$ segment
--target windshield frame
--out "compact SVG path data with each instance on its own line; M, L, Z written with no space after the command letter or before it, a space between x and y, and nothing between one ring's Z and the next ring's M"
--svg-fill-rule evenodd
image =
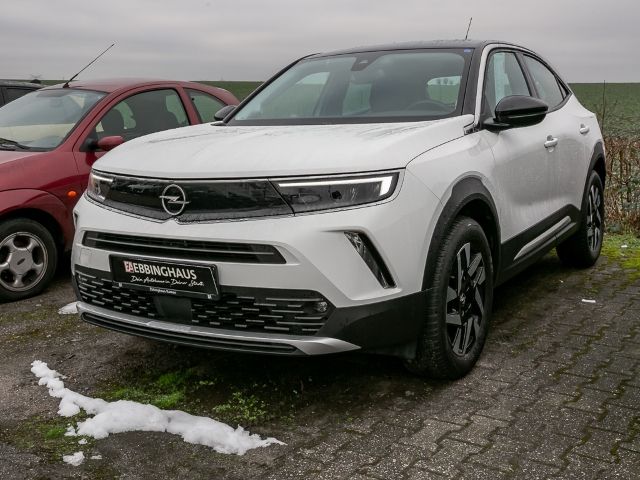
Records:
M259 87L243 101L234 110L221 124L232 126L282 126L311 125L355 124L398 123L432 121L459 116L463 114L466 102L467 88L471 70L475 57L475 48L469 47L427 47L421 48L375 49L332 54L314 54L303 57L293 62L278 72ZM449 53L457 53L464 59L464 65L461 73L460 86L456 107L453 111L443 115L423 116L416 115L398 116L323 117L303 118L265 119L235 120L236 115L252 102L254 98L292 68L302 63L323 59L355 56L370 53L379 55L398 53L420 53L418 52Z
M20 98L23 98L29 95L50 91L65 90L63 91L89 92L103 95L81 116L80 116L74 125L70 128L68 132L61 140L58 144L52 147L32 147L28 145L23 145L27 149L23 148L16 149L24 152L28 151L37 152L46 152L55 150L61 147L72 135L78 127L101 102L111 94L108 92L101 90L86 88L62 87L58 87L48 88L46 87L41 89L35 90Z

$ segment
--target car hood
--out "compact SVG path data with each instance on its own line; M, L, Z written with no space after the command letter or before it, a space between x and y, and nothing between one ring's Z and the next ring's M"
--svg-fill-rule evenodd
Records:
M10 167L10 163L30 157L42 155L43 152L37 152L21 150L14 151L12 150L0 150L0 165L4 166L5 169Z
M166 178L212 178L263 177L361 172L405 167L412 159L424 152L464 135L464 127L472 122L473 117L468 115L435 121L399 123L275 126L217 126L209 124L182 128L151 135L126 143L101 158L95 165L96 170L135 176Z

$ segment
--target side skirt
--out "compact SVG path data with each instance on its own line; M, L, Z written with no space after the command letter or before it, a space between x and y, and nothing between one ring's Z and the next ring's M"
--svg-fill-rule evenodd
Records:
M538 260L557 245L570 236L578 229L580 221L580 210L574 206L569 205L556 212L551 216L505 242L500 247L500 266L496 280L496 285L503 283L524 270Z

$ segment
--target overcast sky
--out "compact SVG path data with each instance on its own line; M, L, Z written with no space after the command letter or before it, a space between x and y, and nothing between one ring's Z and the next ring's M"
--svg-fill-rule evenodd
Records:
M569 82L640 82L640 0L438 0L201 0L110 0L106 1L52 0L5 0L0 18L0 78L32 78L57 79L68 78L113 41L117 45L81 76L86 79L113 76L170 78L185 80L263 80L296 58L309 53L379 43L464 37L469 17L473 16L470 38L496 38L521 44L533 49L550 61Z

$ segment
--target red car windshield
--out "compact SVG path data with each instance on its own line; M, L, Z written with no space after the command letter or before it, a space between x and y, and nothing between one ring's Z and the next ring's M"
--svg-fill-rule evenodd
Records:
M40 90L30 93L0 108L0 149L6 149L51 150L60 145L63 141L92 107L107 94L101 92L73 89Z

